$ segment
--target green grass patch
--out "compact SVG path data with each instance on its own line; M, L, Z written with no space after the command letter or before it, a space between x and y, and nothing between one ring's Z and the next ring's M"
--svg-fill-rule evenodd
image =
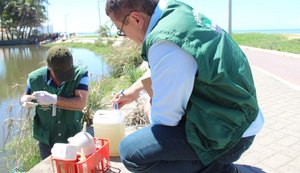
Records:
M44 45L44 46L51 47L55 45L62 45L71 48L84 48L94 52L97 54L106 55L110 55L112 52L111 46L111 42L110 42L106 44L99 41L95 42L97 43L88 43L70 42L52 43Z
M300 40L299 38L291 39L288 38L288 35L284 34L273 34L253 33L246 33L244 34L233 34L233 38L239 45L248 46L265 49L280 51L293 53L300 54Z
M7 128L11 129L13 127L19 127L17 133L14 134L14 139L5 145L3 149L1 150L6 152L6 158L5 156L7 169L10 171L17 172L26 172L30 170L30 169L41 161L41 158L39 152L38 146L38 142L34 139L32 135L33 133L33 109L29 109L28 111L21 111L21 116L20 120L14 119L10 119L10 127Z
M87 35L83 36L76 36L71 38L100 38L98 39L102 38L98 35Z
M143 61L140 55L140 48L137 44L132 41L124 41L124 43L117 47L112 47L111 49L113 53L106 57L105 59L109 66L111 67L110 72L111 77L118 78L127 74L131 70L136 68L140 65L141 65Z

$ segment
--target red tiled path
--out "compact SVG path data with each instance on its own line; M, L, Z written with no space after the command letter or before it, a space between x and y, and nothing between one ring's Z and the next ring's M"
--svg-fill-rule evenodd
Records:
M266 72L278 79L299 89L300 87L300 54L294 54L281 52L277 51L273 51L255 48L241 46L244 52L247 56L250 63L254 68L257 68Z

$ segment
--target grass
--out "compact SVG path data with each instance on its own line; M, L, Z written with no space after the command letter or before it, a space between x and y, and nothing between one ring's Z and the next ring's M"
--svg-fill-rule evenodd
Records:
M88 43L70 42L52 43L44 45L44 46L49 47L51 47L55 45L62 45L71 48L82 48L87 49L91 51L97 53L95 54L99 54L103 55L108 56L112 54L112 50L110 46L111 46L112 42L104 43L100 42L102 41L98 41L95 43Z
M4 151L6 155L4 159L6 160L6 166L7 170L15 172L22 172L28 170L35 165L40 162L41 159L39 153L37 142L32 136L33 110L31 109L26 110L22 108L21 111L16 112L13 110L17 110L19 106L15 104L11 104L8 108L6 113L8 118L6 120L5 126L9 132L6 137L8 138L12 137L12 141L9 141L9 143L3 143L5 144L1 151L2 152ZM24 87L21 85L15 85L12 89L10 97L15 98L17 91L19 87ZM15 128L17 130L15 133ZM19 118L12 118L17 117Z
M98 35L87 35L85 36L77 36L74 38L102 38Z
M113 95L122 89L127 88L143 75L144 71L139 69L139 67L143 62L139 54L141 48L131 41L127 41L117 47L108 47L111 49L111 53L105 56L105 60L110 67L109 77L104 77L103 79L96 81L90 83L88 107L86 117L86 119L91 119L93 114L96 110L111 107L110 103L110 99L112 99Z
M291 35L283 34L272 34L252 33L244 33L242 34L233 34L233 39L240 45L253 47L265 49L280 51L292 53L300 54L300 36L296 38L290 39L289 36Z
M129 74L127 72L139 66L143 61L140 56L140 47L132 41L126 41L120 46L116 47L112 47L113 54L111 54L105 58L105 59L110 67L112 67L111 71L110 72L111 76L115 78L118 78L127 74Z
M32 125L33 121L32 116L32 110L28 110L26 117L22 118L21 122L19 122L19 131L15 137L5 148L8 152L8 154L6 158L7 160L7 167L9 168L13 167L14 168L9 170L15 170L16 172L20 171L20 172L29 170L31 168L41 161L41 159L38 148L38 142L33 138L32 133Z

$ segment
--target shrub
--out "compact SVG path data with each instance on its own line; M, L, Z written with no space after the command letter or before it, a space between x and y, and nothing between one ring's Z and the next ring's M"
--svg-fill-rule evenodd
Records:
M119 46L111 48L113 53L110 56L106 58L106 60L108 64L111 68L110 73L111 77L118 78L124 75L126 75L129 70L136 68L141 65L143 61L141 57L140 56L140 46L139 46L133 42L128 40L129 41L126 40Z

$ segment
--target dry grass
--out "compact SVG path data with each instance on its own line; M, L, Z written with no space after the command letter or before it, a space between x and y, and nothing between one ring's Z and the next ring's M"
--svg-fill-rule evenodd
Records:
M143 99L139 99L136 103L132 103L137 105L129 111L129 112L126 116L124 120L126 128L127 127L135 127L136 129L142 127L143 127L149 124L149 120L147 116L144 114L144 110L143 109L145 101Z

